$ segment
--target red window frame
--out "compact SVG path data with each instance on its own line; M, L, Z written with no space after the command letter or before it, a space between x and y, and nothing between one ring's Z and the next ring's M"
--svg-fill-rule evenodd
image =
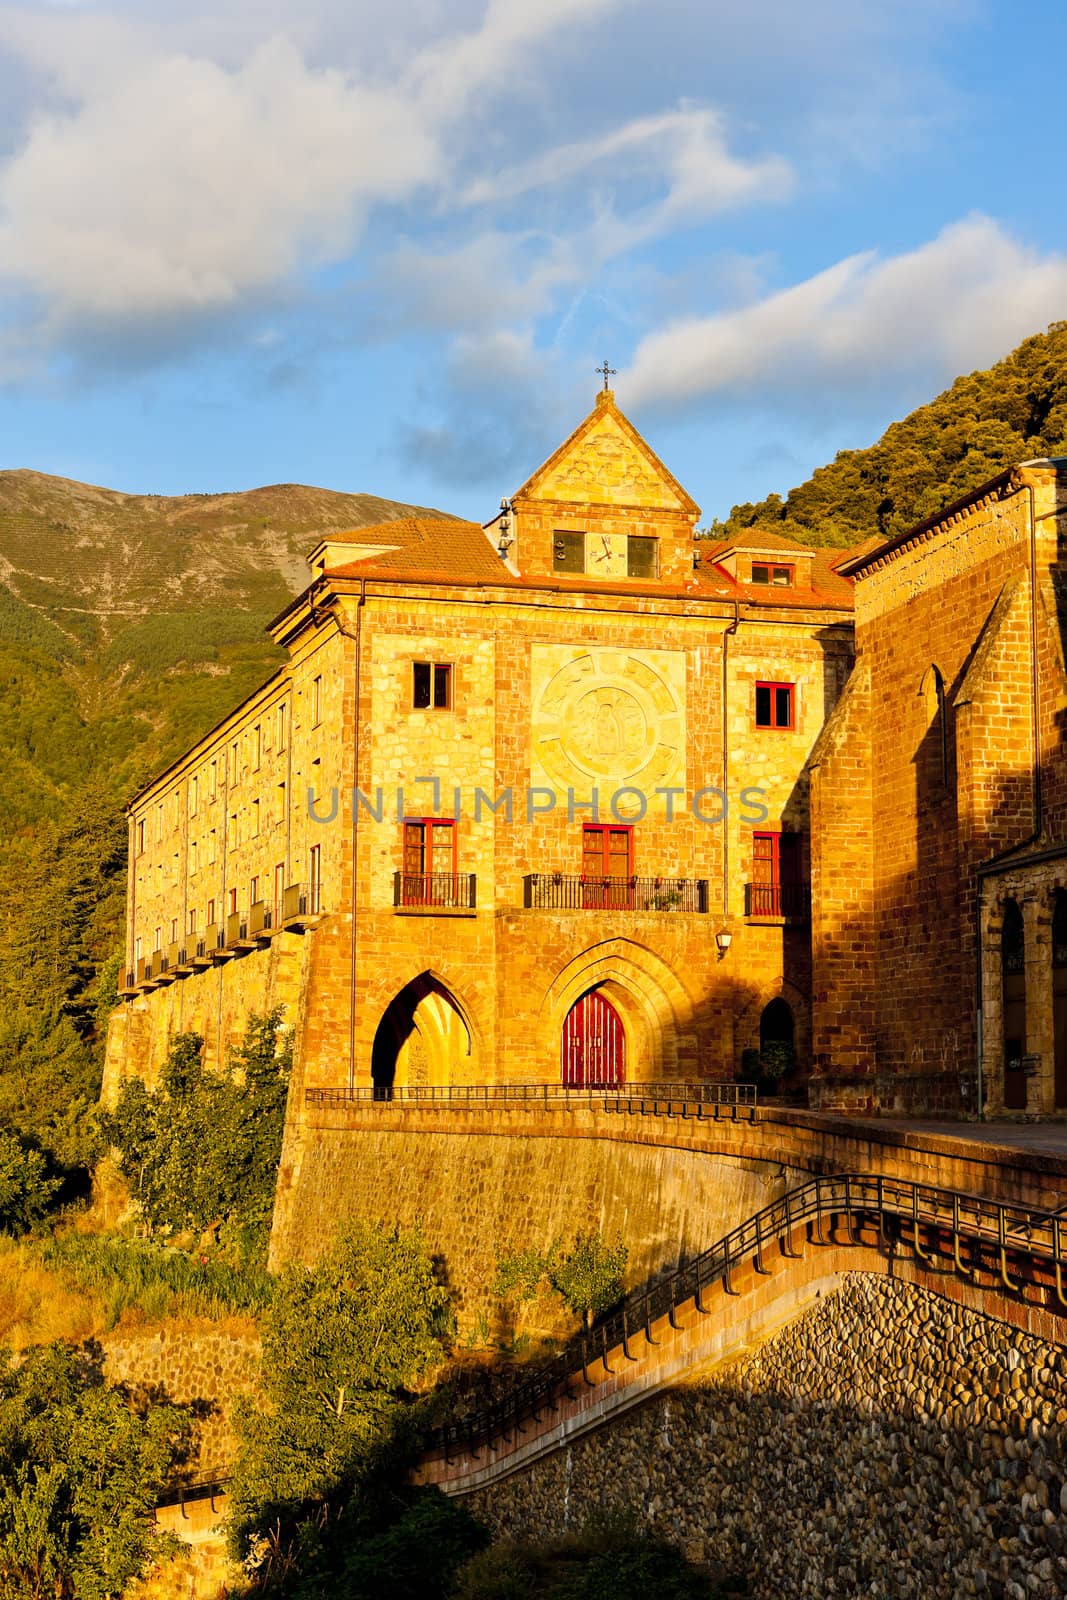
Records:
M794 730L796 725L796 682L761 680L755 684L754 723L757 728L780 730ZM769 693L769 720L764 722L759 721L759 697L761 689ZM779 720L779 694L782 690L788 692L788 720Z
M405 905L452 904L456 896L458 845L456 818L430 817L404 817L401 828L401 888L400 903ZM451 845L450 869L438 869L431 829L447 829ZM413 863L412 850L419 851L418 864ZM427 867L427 849L430 855L430 863Z
M802 836L798 833L761 829L752 833L752 870L750 915L757 917L777 917L793 913L789 890L795 890L803 881Z
M633 880L634 872L634 825L613 823L583 823L582 838L582 902L584 907L594 909L632 908L634 897ZM613 871L612 836L621 837L625 843L626 866L624 872ZM592 853L588 847L594 838L599 840L599 864L591 871L589 866Z
M762 587L791 587L795 585L795 566L791 563L771 561L752 562L752 582ZM783 581L777 580L775 575L783 572L787 575ZM761 579L756 577L757 571L764 572L767 576Z

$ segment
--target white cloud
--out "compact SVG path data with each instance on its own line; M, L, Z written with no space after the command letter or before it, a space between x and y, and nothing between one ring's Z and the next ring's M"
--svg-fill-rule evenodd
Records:
M945 228L934 240L911 252L884 260L872 252L851 256L806 281L739 310L682 321L641 341L625 379L630 404L669 407L718 394L808 395L837 388L843 405L854 391L913 374L938 382L1000 357L1020 339L1067 312L1067 256L1040 255L1018 243L991 218L976 215Z
M562 145L495 176L474 181L462 196L472 206L517 198L536 188L559 186L578 177L585 179L606 167L613 184L628 172L645 170L669 183L669 209L679 219L688 212L690 221L739 204L783 198L793 181L788 165L776 156L749 161L730 154L722 117L711 109L683 108L672 112L635 119L596 138Z
M349 247L364 210L373 201L407 196L439 173L439 151L399 99L330 71L310 71L289 43L278 40L260 46L241 70L230 73L211 62L178 55L149 61L106 96L89 98L71 114L53 113L36 121L26 144L0 178L0 276L34 288L59 323L83 314L117 317L213 310L285 278L301 258L332 259Z

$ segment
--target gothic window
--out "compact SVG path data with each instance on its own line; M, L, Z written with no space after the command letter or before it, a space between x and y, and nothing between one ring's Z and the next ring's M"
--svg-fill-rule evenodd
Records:
M948 785L949 777L948 719L946 695L943 676L936 665L931 665L924 676L920 689L924 702L924 710L927 729L926 742L928 753L928 767L932 780L943 787Z

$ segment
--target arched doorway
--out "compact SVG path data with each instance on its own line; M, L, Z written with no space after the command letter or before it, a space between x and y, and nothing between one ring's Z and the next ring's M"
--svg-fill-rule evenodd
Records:
M625 1034L620 1016L600 989L593 989L580 997L567 1014L563 1025L561 1049L561 1075L563 1086L571 1088L612 1086L625 1080Z
M394 998L381 1017L372 1048L372 1079L376 1094L386 1099L394 1087L415 1088L469 1081L472 1062L472 1037L459 1007L447 988L426 972L407 984Z
M1004 1109L1026 1110L1027 1102L1027 1084L1023 1064L1026 1045L1025 934L1021 909L1015 899L1008 899L1004 905L1001 946L1004 1058Z
M1055 895L1052 929L1053 997L1054 1023L1054 1104L1057 1109L1067 1108L1067 892L1059 888Z
M760 1016L760 1062L762 1074L777 1080L792 1068L796 1061L794 1016L791 1008L785 998L775 997L765 1006Z

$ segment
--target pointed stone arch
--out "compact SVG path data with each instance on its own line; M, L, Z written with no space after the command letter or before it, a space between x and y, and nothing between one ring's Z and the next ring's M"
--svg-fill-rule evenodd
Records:
M621 1018L624 1030L628 1081L644 1081L696 1076L697 1066L696 1001L673 969L659 956L636 941L618 938L600 942L575 955L553 978L541 1001L538 1030L542 1067L538 1070L550 1080L558 1076L560 1044L564 1022L576 1001L593 990L601 992Z
M466 1009L451 986L429 969L409 980L381 1011L374 1035L371 1062L371 1078L376 1089L433 1086L474 1082L478 1059L475 1034Z
M734 1030L735 1073L740 1074L745 1050L759 1050L761 1045L761 1021L767 1008L776 1001L783 1001L792 1013L794 1047L798 1068L807 1069L810 1065L811 1053L811 1010L809 997L795 985L784 980L770 982L757 988L737 1015Z

